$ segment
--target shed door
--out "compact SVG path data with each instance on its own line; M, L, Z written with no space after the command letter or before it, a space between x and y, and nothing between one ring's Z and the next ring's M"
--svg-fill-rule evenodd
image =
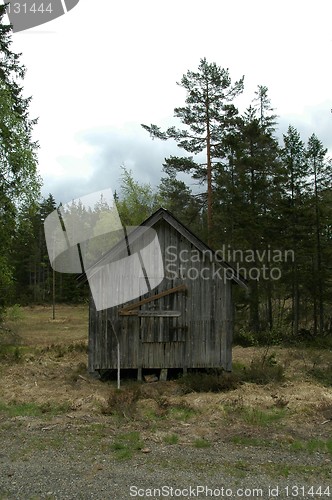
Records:
M187 329L186 320L186 296L181 289L179 292L179 286L184 285L180 283L177 287L170 288L168 294L156 300L141 305L139 309L139 315L141 339L142 343L151 342L185 342Z

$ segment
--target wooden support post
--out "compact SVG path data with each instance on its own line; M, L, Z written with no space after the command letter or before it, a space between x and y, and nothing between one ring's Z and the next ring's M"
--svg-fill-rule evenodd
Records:
M142 367L140 367L139 369L138 367L137 374L137 380L141 382L142 380Z
M161 368L159 380L162 381L167 381L168 370L167 368L163 368L162 370Z

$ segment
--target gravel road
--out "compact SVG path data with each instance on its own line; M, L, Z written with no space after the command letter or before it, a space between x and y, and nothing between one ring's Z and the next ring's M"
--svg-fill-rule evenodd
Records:
M0 499L30 500L45 499L68 499L121 500L133 498L153 499L168 498L273 498L329 499L332 492L331 454L283 450L273 447L245 446L223 441L222 436L207 448L196 448L191 444L168 444L157 442L151 438L144 440L144 448L133 452L132 456L121 460L112 449L112 433L100 432L97 426L90 424L86 427L64 426L60 427L50 422L43 422L35 426L27 425L26 420L9 419L0 421Z

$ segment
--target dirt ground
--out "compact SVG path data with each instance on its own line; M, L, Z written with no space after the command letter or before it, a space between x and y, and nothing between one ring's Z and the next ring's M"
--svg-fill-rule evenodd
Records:
M233 498L241 498L240 488L247 488L247 498L288 498L293 495L302 498L329 498L329 488L332 496L332 389L315 380L310 374L310 368L332 364L332 351L274 347L270 350L276 362L284 367L285 379L281 382L262 385L244 382L234 390L219 393L199 392L184 394L176 380L142 384L139 398L134 398L133 382L123 381L123 397L119 399L115 382L97 380L87 374L87 308L63 306L57 309L54 321L50 307L24 308L6 323L8 339L15 340L18 348L2 361L0 369L0 499L79 498L165 498L171 496L169 490L151 492L149 488L167 485L179 489L176 496L182 498L209 498L209 491L180 491L181 488L202 484L213 487L222 498L221 486L231 488ZM234 347L233 362L249 366L251 360L264 352L264 348L248 348ZM303 490L289 491L288 487L303 486ZM141 489L139 493L129 487L137 484ZM263 495L254 491L255 486L261 486Z

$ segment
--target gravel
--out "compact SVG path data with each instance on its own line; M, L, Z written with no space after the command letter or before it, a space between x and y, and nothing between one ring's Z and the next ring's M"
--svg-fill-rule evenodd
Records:
M276 498L329 499L327 487L332 491L331 454L283 450L272 447L247 446L224 442L220 439L205 448L195 448L192 443L170 445L150 439L144 440L144 449L133 451L129 459L120 459L112 447L114 436L100 433L97 427L58 426L43 422L39 427L26 425L26 421L11 419L1 421L0 434L1 443L0 456L0 499L30 500L45 499L71 499L120 500L134 498L152 499L163 498Z

